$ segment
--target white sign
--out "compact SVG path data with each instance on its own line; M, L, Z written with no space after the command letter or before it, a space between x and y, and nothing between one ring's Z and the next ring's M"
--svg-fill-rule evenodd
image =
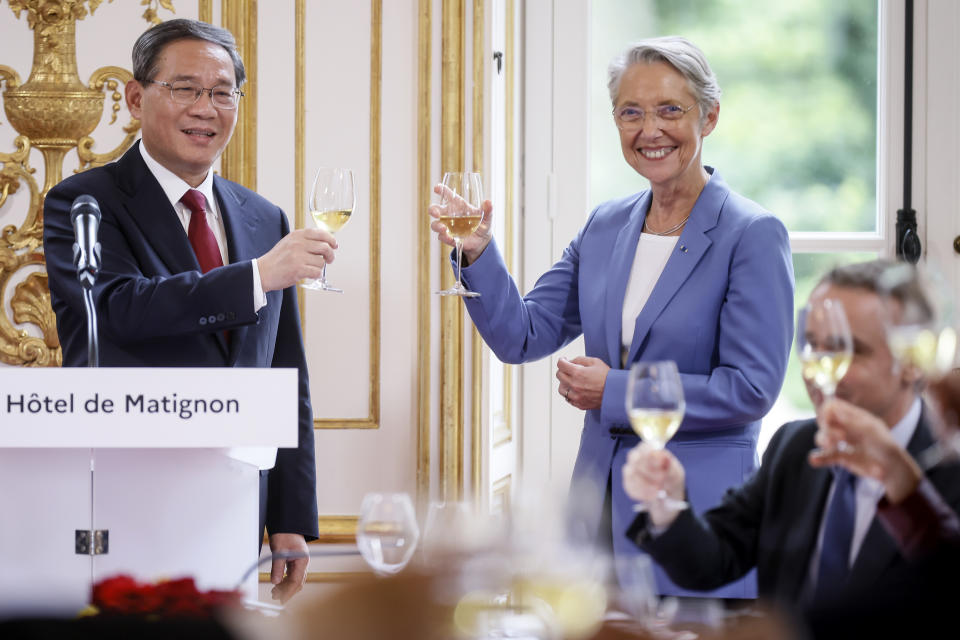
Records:
M170 447L183 448L232 447L296 447L298 440L298 385L296 369L218 368L19 368L0 368L0 447Z

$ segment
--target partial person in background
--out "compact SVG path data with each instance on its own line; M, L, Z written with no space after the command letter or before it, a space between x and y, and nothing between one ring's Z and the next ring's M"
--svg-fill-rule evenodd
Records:
M853 356L849 369L836 388L836 399L824 404L819 391L807 384L819 418L786 424L773 435L759 470L740 488L728 492L719 506L700 515L690 509L677 513L651 502L650 512L636 517L628 536L662 563L676 581L692 588L709 588L740 576L756 566L760 595L793 610L823 607L847 593L870 593L878 582L911 571L911 561L924 547L922 534L891 537L891 524L909 514L911 494L937 495L953 520L960 505L960 464L943 464L921 474L915 459L934 444L931 413L918 396L921 379L916 369L898 366L887 344L881 283L889 262L880 260L838 267L826 275L811 294L811 302L832 299L843 303L853 338ZM652 450L642 444L630 453L623 475L626 489L635 500L650 500L661 488L676 499L684 496L685 468L671 453ZM915 281L891 292L898 305L926 295ZM835 446L841 433L849 437L843 453L833 452L811 455L817 445ZM878 472L875 463L860 460L867 456L890 463L886 472ZM810 324L810 341L819 340L816 328Z
M812 606L805 612L803 621L807 631L815 638L886 637L919 637L929 633L931 637L955 626L956 586L960 576L960 518L945 495L932 483L921 465L894 440L874 416L839 399L826 404L820 415L821 428L817 436L817 444L825 453L810 456L811 464L818 466L836 465L883 484L885 493L877 509L877 519L896 543L908 563L860 590L851 590L842 597ZM956 370L930 385L926 394L937 415L931 422L939 443L920 458L936 460L935 466L956 466L959 453L955 448L960 427L960 373ZM836 447L841 440L849 446Z
M624 492L620 472L629 450L639 441L630 428L625 406L626 384L630 365L641 360L674 360L681 374L686 405L684 420L669 447L689 470L688 498L696 510L717 504L726 488L739 486L756 466L756 446L761 420L779 395L792 339L793 277L788 235L781 221L759 205L732 191L714 168L702 165L703 141L718 124L720 89L702 51L681 36L641 40L610 64L609 90L624 159L651 187L596 207L556 264L540 278L529 294L521 297L491 233L492 204L483 203L484 221L473 235L463 240L463 281L481 296L464 300L473 322L498 358L507 363L529 362L548 356L583 334L586 355L558 363L558 394L586 414L571 487L579 533L619 557L641 553L623 534L633 519L633 503ZM734 598L754 598L756 584L746 579L706 595ZM699 595L676 585L657 567L657 582L662 594ZM431 225L443 243L455 244L439 220ZM437 219L443 208L433 205L431 215Z
M266 527L272 552L293 553L297 558L276 558L272 567L273 597L285 601L302 588L308 563L306 541L318 535L312 408L297 304L296 283L302 278L319 278L324 262L333 260L336 240L323 230L290 231L284 212L254 192L214 174L212 167L234 133L245 71L230 32L200 21L179 19L162 22L141 35L132 49L134 79L125 86L129 112L141 121L142 137L119 161L66 178L46 195L44 242L51 295L66 367L87 365L87 343L85 307L72 256L71 204L79 195L90 195L97 199L103 216L98 229L103 261L93 292L99 319L101 365L127 367L275 367L298 369L299 447L279 450L269 472L261 470L259 542Z

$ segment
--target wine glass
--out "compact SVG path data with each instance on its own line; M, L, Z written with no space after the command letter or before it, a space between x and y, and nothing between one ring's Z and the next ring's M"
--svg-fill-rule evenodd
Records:
M852 335L843 305L839 300L826 298L815 300L799 311L796 334L796 343L804 380L822 393L824 403L834 396L838 384L846 373L852 361L853 349Z
M316 227L335 235L349 221L356 204L356 192L353 172L349 169L321 167L317 172L313 185L309 202L310 216ZM325 262L320 280L309 280L300 284L303 288L341 293L342 289L329 285L326 280L326 264Z
M824 403L833 398L837 387L849 368L853 355L853 344L852 335L843 305L839 300L828 298L814 300L799 311L796 332L796 342L802 375L806 383L818 390ZM850 451L850 445L842 440L835 445L839 452Z
M481 177L479 173L471 172L448 172L443 175L439 220L446 228L446 233L454 239L457 253L457 280L452 288L436 292L440 295L452 295L464 297L479 297L479 293L467 290L462 284L461 273L463 240L475 232L483 220L483 214L480 207L483 199Z
M953 299L950 288L940 273L905 263L898 263L885 270L880 279L878 288L884 301L887 343L898 367L913 369L931 381L951 373L956 361L958 338L954 325ZM940 433L937 442L918 456L923 469L930 469L947 460L956 460L960 455L960 433L946 438Z
M682 384L675 362L671 361L635 362L630 370L627 382L626 408L633 430L646 442L657 449L662 450L677 431L682 421L685 409L685 404ZM688 508L687 502L668 497L665 490L661 488L656 499L666 507L677 510ZM646 511L646 505L639 503L633 508L637 511Z
M402 570L410 561L419 540L419 531L410 495L403 493L367 493L362 502L361 513L357 526L356 538L359 550L365 561L380 575L394 574Z
M880 292L884 300L886 328L888 345L899 366L914 367L921 373L931 379L944 375L953 368L957 351L958 336L953 326L952 297L949 293L949 287L939 275L906 263L901 263L885 270L880 279Z

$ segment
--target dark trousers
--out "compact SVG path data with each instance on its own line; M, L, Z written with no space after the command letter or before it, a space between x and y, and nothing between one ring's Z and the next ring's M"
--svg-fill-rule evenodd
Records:
M268 485L269 470L260 470L259 499L259 518L258 539L259 549L262 550L262 545L267 515L267 507Z

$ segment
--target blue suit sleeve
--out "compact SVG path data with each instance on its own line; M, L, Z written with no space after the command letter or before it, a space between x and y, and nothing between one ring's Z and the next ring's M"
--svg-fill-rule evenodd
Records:
M496 242L492 240L483 253L476 261L462 270L462 277L468 288L481 294L479 298L466 298L465 303L472 320L486 343L502 362L516 364L536 360L551 354L581 334L578 291L579 247L582 231L564 251L562 257L539 279L530 293L522 297L504 262Z

